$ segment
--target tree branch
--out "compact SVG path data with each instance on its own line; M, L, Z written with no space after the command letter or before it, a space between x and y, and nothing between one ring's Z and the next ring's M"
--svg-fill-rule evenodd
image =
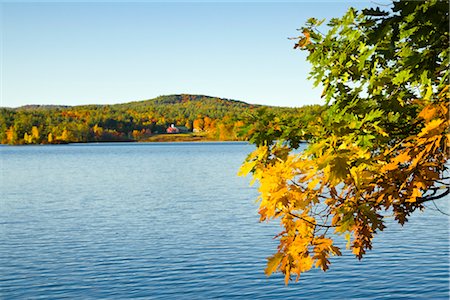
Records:
M421 204L425 202L432 201L439 199L446 196L450 194L450 186L446 188L446 191L436 196L432 196L416 198L419 199L416 202L416 203ZM435 194L434 192L433 195Z
M290 212L286 212L290 215L294 217L302 220L316 227L331 228L337 227L337 225L330 225L320 224L314 223L300 216L294 214Z

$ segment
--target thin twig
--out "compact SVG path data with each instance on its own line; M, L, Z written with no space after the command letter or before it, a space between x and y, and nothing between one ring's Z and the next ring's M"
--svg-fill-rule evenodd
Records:
M432 202L434 205L437 211L447 216L450 216L450 214L448 214L444 212L439 208L435 202L436 201L432 201Z
M417 203L420 204L424 203L425 202L436 200L446 196L450 194L450 187L448 187L445 192L439 195L432 197L421 197L416 199L418 199Z
M292 216L302 220L314 226L326 228L333 228L338 226L336 225L327 225L314 223L300 216L294 214L290 212L287 213Z

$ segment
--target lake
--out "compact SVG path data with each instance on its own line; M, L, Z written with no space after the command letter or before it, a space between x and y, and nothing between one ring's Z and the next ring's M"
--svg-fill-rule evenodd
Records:
M449 218L433 209L414 213L404 228L389 220L387 229L375 238L373 250L360 262L344 249L344 256L332 258L331 269L325 273L317 269L302 275L301 280L286 287L280 273L267 278L263 272L267 257L275 252L277 241L272 238L280 229L277 223L260 223L255 202L257 195L256 187L249 187L249 178L236 177L239 166L254 146L242 143L158 143L150 144L121 143L117 144L78 144L43 146L1 146L0 211L0 299L125 299L132 298L155 299L350 299L449 299ZM437 204L448 213L448 199Z

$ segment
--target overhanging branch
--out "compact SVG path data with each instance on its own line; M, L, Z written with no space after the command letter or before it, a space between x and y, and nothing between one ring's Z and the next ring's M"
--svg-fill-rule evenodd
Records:
M421 204L425 202L437 200L446 196L450 194L450 186L445 189L445 192L441 193L441 194L434 196L436 194L436 190L434 191L433 196L422 197L418 198L417 199L416 203Z

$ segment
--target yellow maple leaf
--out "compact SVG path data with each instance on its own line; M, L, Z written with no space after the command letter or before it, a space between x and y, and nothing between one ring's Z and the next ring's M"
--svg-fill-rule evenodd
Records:
M418 137L422 137L426 135L432 131L440 126L444 121L443 119L436 119L427 123L426 125L418 135Z
M435 108L430 105L428 105L419 113L418 117L421 118L422 118L427 121L431 120L435 115L436 113L436 108Z
M414 188L410 198L406 201L409 202L416 202L418 198L422 196L422 193L419 188Z
M401 152L392 160L392 162L397 164L401 163L405 163L409 161L410 161L411 158L409 154L405 151Z
M278 252L269 258L268 259L267 268L266 266L265 273L268 277L269 276L278 269L279 266L283 257L283 254Z

